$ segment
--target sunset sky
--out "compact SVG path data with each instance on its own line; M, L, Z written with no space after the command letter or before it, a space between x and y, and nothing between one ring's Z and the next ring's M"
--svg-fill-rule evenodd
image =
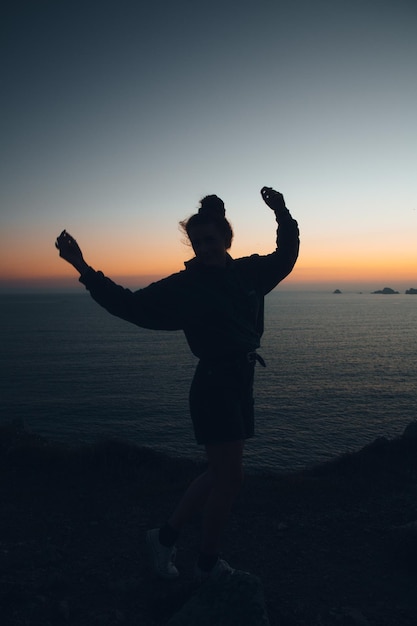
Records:
M9 4L2 21L2 66L0 264L0 288L79 288L74 270L59 258L53 242L64 227L77 238L88 263L128 286L136 287L180 269L193 252L183 244L177 222L195 212L201 197L213 192L223 198L235 234L232 256L273 251L275 238L275 218L258 193L265 184L281 191L301 230L301 253L295 270L285 283L285 288L332 287L417 288L417 6L414 0L238 0L139 2L135 0L41 0Z

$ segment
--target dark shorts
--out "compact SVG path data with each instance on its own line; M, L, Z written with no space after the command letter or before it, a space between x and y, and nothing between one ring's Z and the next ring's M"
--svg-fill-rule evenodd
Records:
M191 386L189 399L191 416L197 444L213 444L246 439L254 436L254 410L253 387L255 364L244 358L227 361L211 362L199 361Z

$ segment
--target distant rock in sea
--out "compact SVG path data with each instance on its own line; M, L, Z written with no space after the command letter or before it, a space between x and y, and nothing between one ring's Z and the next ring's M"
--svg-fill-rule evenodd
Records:
M417 295L417 289L415 288L411 288L407 290L406 289L405 294L410 294Z
M340 294L342 293L340 289L335 289L333 293L336 294Z
M387 287L384 288L384 289L371 292L374 294L399 294L399 292Z

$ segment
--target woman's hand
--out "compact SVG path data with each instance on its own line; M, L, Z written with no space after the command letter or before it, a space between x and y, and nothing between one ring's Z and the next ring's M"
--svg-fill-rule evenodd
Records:
M89 268L88 264L84 260L82 252L75 239L70 234L63 230L55 242L55 246L59 251L59 255L81 273L85 271Z
M283 195L279 192L275 191L272 187L263 187L261 190L261 194L264 201L270 208L276 212L281 210L286 209L285 203Z

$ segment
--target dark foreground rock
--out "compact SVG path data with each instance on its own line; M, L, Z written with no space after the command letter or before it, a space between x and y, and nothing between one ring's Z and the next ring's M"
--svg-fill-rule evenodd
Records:
M168 626L269 626L269 622L264 601L262 584L258 577L244 572L236 571L233 575L224 577L219 580L204 583L173 618L168 622Z
M195 609L200 617L195 624L203 624L204 617L220 602L227 610L237 603L248 616L247 602L251 596L244 590L222 595L221 590L196 591L192 578L199 538L200 520L196 519L179 540L177 562L182 577L172 584L150 578L144 540L145 530L163 522L187 484L203 468L190 461L168 458L151 450L113 441L78 448L50 443L18 426L0 428L0 623L12 626L166 626ZM393 440L381 438L356 453L348 454L331 462L299 473L274 476L249 475L236 505L224 540L224 557L237 569L250 572L260 583L270 626L417 626L417 426L408 427L404 436Z

